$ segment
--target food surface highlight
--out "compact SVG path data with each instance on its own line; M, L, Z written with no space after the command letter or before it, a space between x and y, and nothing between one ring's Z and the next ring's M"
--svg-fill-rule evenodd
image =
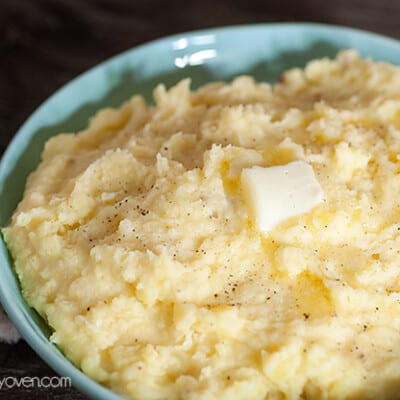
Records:
M210 83L191 93L189 79L168 90L161 84L154 91L155 106L149 106L137 95L117 109L102 109L82 132L56 135L47 142L38 169L30 175L23 198L4 232L26 300L40 313L54 331L50 339L86 374L128 398L141 400L184 399L394 399L400 392L400 68L391 65L362 59L352 50L340 52L336 59L312 60L304 69L287 70L277 84L257 83L250 77L241 76L228 83Z

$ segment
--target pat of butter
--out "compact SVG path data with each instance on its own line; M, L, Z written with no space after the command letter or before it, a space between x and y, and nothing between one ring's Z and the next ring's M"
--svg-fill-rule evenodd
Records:
M275 166L266 168L257 166L243 169L241 176L241 180L247 201L250 206L258 228L261 232L266 233L283 221L291 217L305 213L309 211L323 200L323 192L315 176L311 165L305 162L300 160L281 166Z

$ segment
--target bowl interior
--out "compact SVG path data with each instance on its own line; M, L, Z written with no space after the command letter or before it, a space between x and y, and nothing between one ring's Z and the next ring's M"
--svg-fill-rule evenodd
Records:
M37 166L44 143L50 136L63 132L74 132L85 127L90 117L101 107L117 106L136 93L144 95L147 100L151 101L152 89L161 81L168 87L187 77L191 77L193 89L212 80L228 80L239 74L253 75L259 81L275 82L283 70L292 67L303 67L306 62L314 58L334 55L342 48L355 48L365 57L400 64L400 45L397 41L369 33L340 27L312 24L264 24L214 29L177 35L146 44L121 54L85 73L58 91L36 110L20 129L5 153L0 164L0 226L5 226L22 196L27 176ZM70 376L74 385L89 396L95 398L121 399L87 377L71 364L49 340L50 330L43 321L24 301L4 242L0 239L0 299L12 320L22 335L40 356L61 375Z

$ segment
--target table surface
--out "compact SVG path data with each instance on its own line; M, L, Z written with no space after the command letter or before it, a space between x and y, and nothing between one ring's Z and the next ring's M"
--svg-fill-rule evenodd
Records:
M102 61L122 51L156 38L179 32L218 26L265 22L284 22L289 21L330 23L365 29L400 39L400 2L396 0L338 0L327 2L316 0L223 0L217 1L201 0L81 0L1 0L0 13L0 156L17 129L39 104L58 88L82 72ZM0 377L11 376L55 376L54 372L34 353L23 340L14 345L0 344ZM18 388L0 391L0 399L55 399L62 400L87 398L73 388L36 389Z

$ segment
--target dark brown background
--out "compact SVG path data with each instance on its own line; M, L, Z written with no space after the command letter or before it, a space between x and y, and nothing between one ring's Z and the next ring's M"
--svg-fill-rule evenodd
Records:
M331 23L356 27L400 38L400 0L335 0L329 1L307 0L219 0L208 1L174 0L168 1L152 0L0 0L0 155L18 128L37 106L59 87L90 67L113 55L147 41L170 34L197 29L227 25L263 22L301 21ZM50 376L54 374L34 353L24 341L14 345L0 344L0 376ZM37 389L24 389L0 390L0 399L60 399L86 399L73 389Z

